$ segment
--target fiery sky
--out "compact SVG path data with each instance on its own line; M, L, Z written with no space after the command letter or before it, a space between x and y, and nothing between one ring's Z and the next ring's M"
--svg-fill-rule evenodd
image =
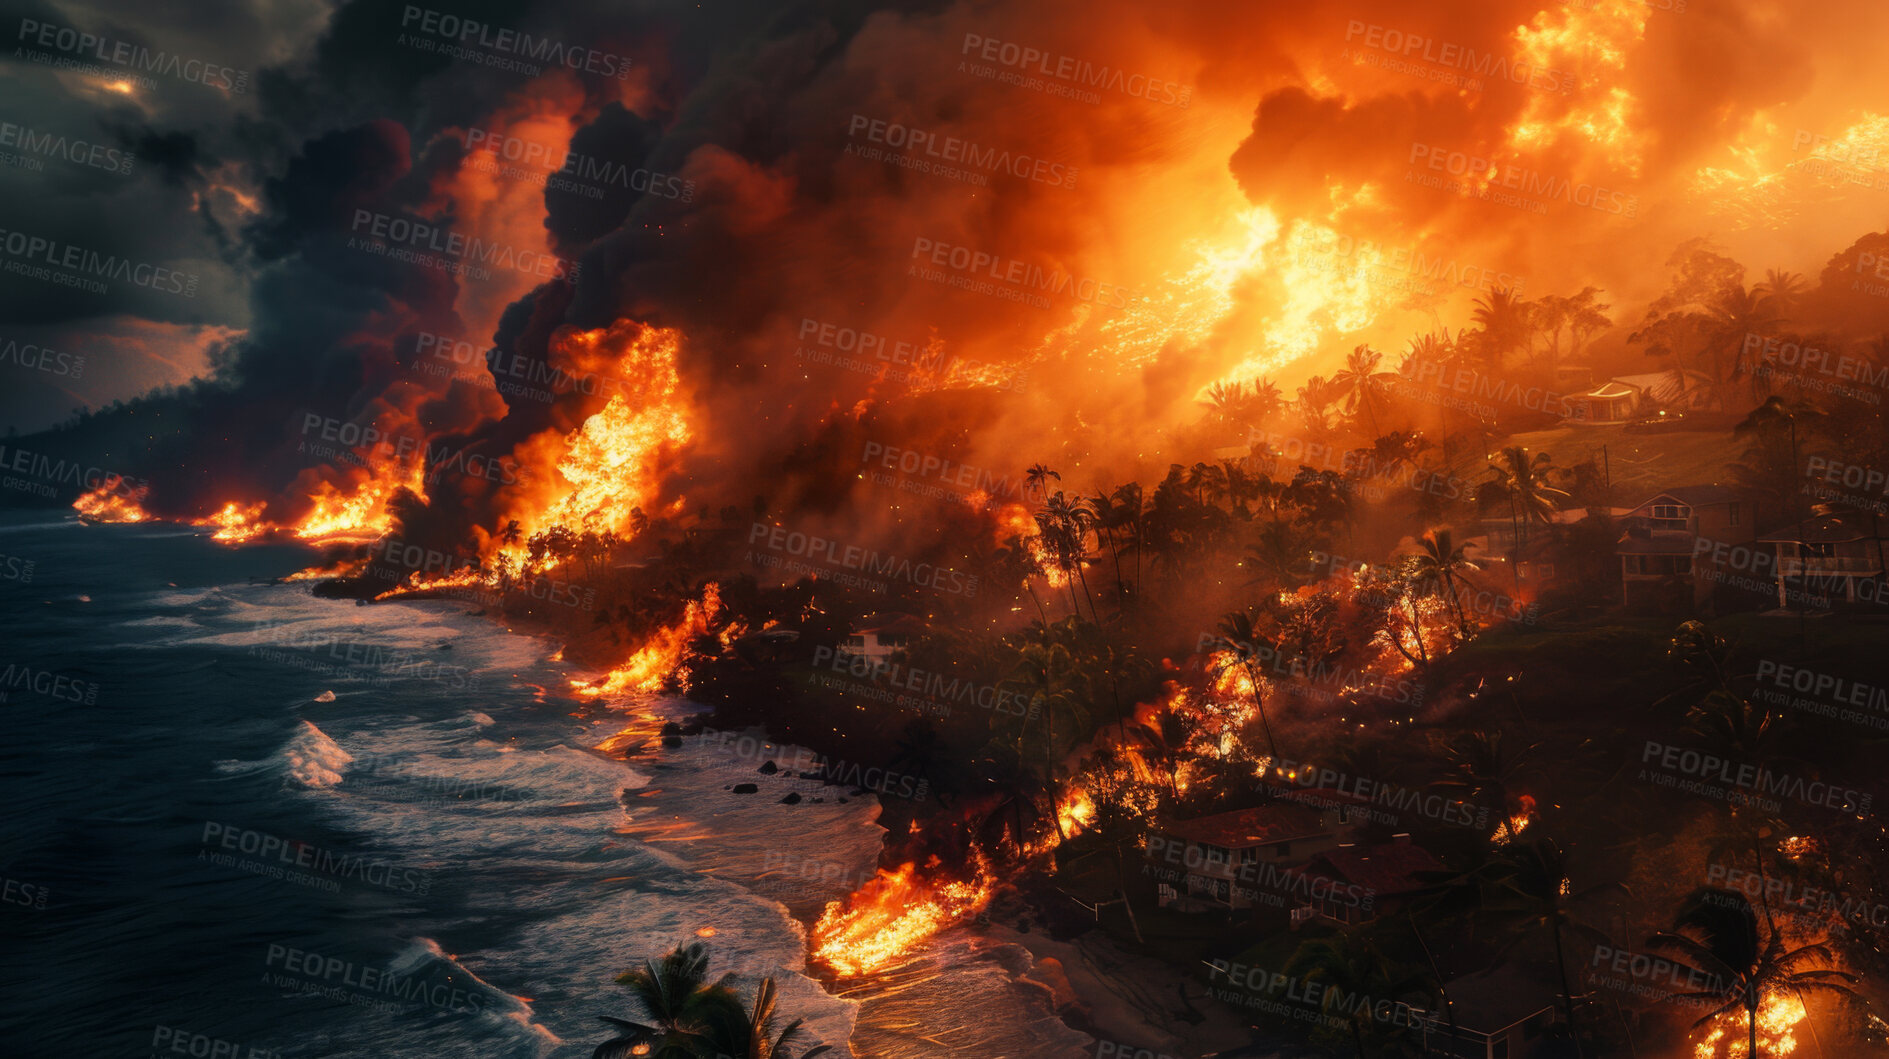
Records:
M1889 74L1873 54L1889 23L1882 4L1595 0L1546 4L1064 3L612 5L609 11L517 2L432 8L384 0L333 5L212 3L163 8L30 3L8 18L24 49L0 65L11 124L126 152L129 173L44 154L7 170L0 227L193 276L191 294L122 281L102 293L11 275L0 286L7 338L87 356L83 381L7 361L6 420L29 432L72 409L196 379L205 383L158 405L175 446L134 450L121 434L107 455L149 472L157 501L214 510L237 495L303 497L360 469L305 455L310 414L504 460L528 457L608 406L609 392L536 400L497 393L478 359L585 370L569 336L632 322L680 334L672 398L688 407L690 446L675 456L668 493L743 504L762 480L789 504L827 488L786 473L807 456L858 443L844 425L938 387L1004 383L1003 398L934 415L929 445L1009 474L1041 456L1126 477L1163 426L1191 418L1208 383L1269 373L1287 387L1334 366L1359 341L1398 351L1415 332L1465 323L1471 298L1514 282L1529 297L1602 286L1626 321L1668 281L1662 262L1681 241L1706 235L1758 275L1775 266L1816 276L1831 257L1880 225L1889 186ZM851 330L961 359L949 377L880 379L830 362ZM61 49L64 29L228 71L216 79L128 68ZM457 274L384 253L434 248L462 239L503 263ZM576 67L520 71L521 39L550 43ZM458 488L497 515L490 480ZM1420 259L1448 269L1439 283L1405 266ZM441 342L471 362L442 372Z

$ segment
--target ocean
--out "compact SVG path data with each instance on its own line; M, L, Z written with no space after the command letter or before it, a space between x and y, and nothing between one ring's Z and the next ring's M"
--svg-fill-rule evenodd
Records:
M614 976L681 943L709 946L712 974L734 972L744 997L762 974L776 977L784 1016L806 1020L805 1046L898 1059L1079 1055L1089 1039L1056 1021L1040 991L1017 981L1028 955L957 932L943 936L890 974L829 993L805 973L805 921L871 875L883 835L873 797L763 769L769 760L788 770L803 752L744 732L661 747L660 725L694 711L680 699L649 696L598 708L560 693L575 676L550 639L507 629L472 603L436 600L362 605L313 597L308 582L270 583L312 563L309 550L279 543L230 548L187 526L88 525L40 511L0 515L0 703L9 724L0 759L0 876L3 880L0 1041L7 1056L441 1057L581 1059L612 1032L597 1016L642 1018Z

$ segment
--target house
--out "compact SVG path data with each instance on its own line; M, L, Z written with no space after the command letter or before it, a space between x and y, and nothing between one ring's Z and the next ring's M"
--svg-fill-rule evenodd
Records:
M895 653L904 649L917 637L926 632L926 624L911 614L893 615L869 615L865 620L868 626L852 633L835 650L835 657L860 657L875 665L882 665L888 662Z
M1714 602L1716 589L1732 591L1745 580L1756 536L1753 503L1739 490L1723 485L1698 485L1675 488L1656 494L1629 510L1619 520L1622 532L1614 549L1621 562L1622 602L1628 609L1663 612L1706 608Z
M1447 1008L1425 1014L1421 1021L1425 1054L1449 1056L1458 1059L1523 1059L1531 1054L1555 1022L1559 989L1550 971L1535 966L1505 965L1450 980L1442 990Z
M1158 905L1183 911L1240 910L1266 905L1284 908L1288 903L1285 893L1294 881L1288 877L1277 887L1285 869L1295 869L1316 855L1339 847L1366 819L1355 807L1365 801L1343 792L1306 790L1261 806L1165 824L1147 842L1146 855L1158 880Z
M1564 397L1568 412L1563 421L1577 425L1617 425L1659 409L1697 411L1713 407L1715 400L1709 375L1688 369L1614 377L1590 389Z
M1303 874L1321 882L1309 888L1313 899L1293 919L1321 918L1347 927L1398 912L1412 898L1435 888L1435 877L1427 874L1445 872L1445 866L1425 849L1411 842L1409 834L1398 834L1389 842L1366 844L1342 843L1338 848L1315 856L1303 870Z
M1772 564L1779 606L1806 605L1826 609L1860 607L1878 608L1889 602L1889 580L1885 580L1885 553L1889 548L1889 532L1880 516L1851 513L1817 515L1785 526L1758 539L1760 544L1769 544L1776 550Z

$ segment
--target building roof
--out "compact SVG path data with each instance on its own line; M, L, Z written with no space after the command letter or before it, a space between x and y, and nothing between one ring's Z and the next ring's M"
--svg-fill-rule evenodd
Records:
M1295 804L1274 804L1260 807L1232 811L1169 824L1164 829L1169 834L1187 841L1206 843L1230 849L1240 849L1329 834L1317 809Z
M1634 397L1638 391L1634 388L1622 384L1616 381L1610 380L1581 393L1571 395L1570 400L1615 400Z
M1493 1035L1546 1010L1554 1011L1557 988L1548 974L1539 968L1523 964L1506 964L1453 979L1445 987L1457 1025L1465 1029ZM1447 1026L1449 1020L1439 1013L1439 1024Z
M1683 371L1684 386L1681 385L1681 373L1675 370L1613 377L1610 382L1622 384L1644 393L1657 402L1666 403L1680 396L1698 391L1711 382L1705 374L1691 369Z
M1762 543L1795 542L1819 544L1851 542L1861 540L1889 539L1889 525L1872 526L1869 517L1856 515L1820 515L1803 520L1801 534L1798 522L1792 521L1758 538Z
M1425 849L1404 839L1393 842L1359 846L1344 846L1315 857L1306 869L1306 874L1324 875L1366 887L1381 896L1409 893L1430 886L1433 882L1418 877L1418 873L1446 871L1446 867Z
M1668 488L1653 495L1636 506L1629 513L1638 512L1663 499L1675 500L1689 506L1707 506L1742 501L1746 492L1734 486L1714 484L1702 484Z

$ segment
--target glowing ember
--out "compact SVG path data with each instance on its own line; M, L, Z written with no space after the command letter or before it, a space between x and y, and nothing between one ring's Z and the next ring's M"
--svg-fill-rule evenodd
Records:
M1064 795L1057 808L1059 822L1063 833L1072 836L1086 829L1094 820L1095 808L1092 800L1086 792L1080 788L1071 786Z
M1768 1058L1793 1055L1796 1049L1795 1030L1807 1015L1804 1004L1794 996L1774 992L1760 1004L1757 1017L1758 1055ZM1694 1059L1748 1059L1748 1028L1745 1014L1741 1011L1721 1014L1708 1025L1706 1036L1695 1044Z
M666 680L680 668L688 645L692 639L707 632L710 623L721 606L718 584L711 582L705 586L701 599L688 604L682 619L673 625L659 630L626 662L596 682L571 681L579 695L592 698L606 697L632 692L653 692L661 690Z
M927 877L922 877L917 864L907 862L896 871L882 870L845 902L830 901L814 929L812 958L835 969L841 976L855 976L882 968L944 930L977 916L990 904L994 887L987 862L980 852L973 851L974 875L969 879L938 882L936 857L926 866Z
M268 528L260 518L264 505L260 503L243 506L231 501L215 514L205 519L196 520L193 525L217 527L212 539L227 543L242 543L253 539Z
M148 521L153 517L143 510L141 504L148 492L148 486L138 486L127 496L122 496L114 490L118 483L110 483L99 487L77 499L73 506L82 518L93 522L134 523Z

